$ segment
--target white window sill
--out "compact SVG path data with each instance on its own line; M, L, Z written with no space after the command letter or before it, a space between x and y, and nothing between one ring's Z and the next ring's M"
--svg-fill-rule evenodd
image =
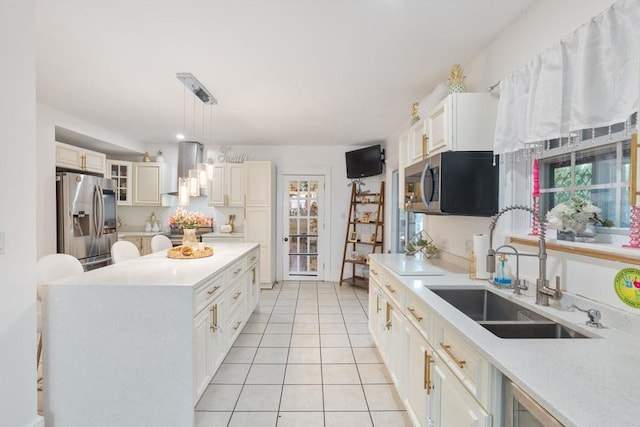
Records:
M598 234L596 242L592 243L557 240L555 230L548 230L546 238L546 246L548 250L569 253L584 256L604 259L638 265L640 265L640 248L626 248L622 246L629 243L629 236L610 234ZM539 237L530 235L510 235L509 240L513 243L521 244L529 246L537 246Z

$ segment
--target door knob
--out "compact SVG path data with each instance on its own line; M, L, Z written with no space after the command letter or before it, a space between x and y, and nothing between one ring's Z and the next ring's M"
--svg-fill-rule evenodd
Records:
M288 242L289 238L288 240L288 237L285 237L284 240L286 242Z

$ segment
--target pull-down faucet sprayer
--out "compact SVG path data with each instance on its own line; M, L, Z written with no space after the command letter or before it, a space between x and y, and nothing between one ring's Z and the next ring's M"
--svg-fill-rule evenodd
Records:
M538 254L515 253L516 257L523 256L537 256L539 263L539 269L538 278L536 281L536 304L545 306L549 305L548 298L559 299L563 296L560 290L559 278L556 276L556 285L555 289L549 287L549 282L546 278L546 263L547 259L546 244L546 224L540 217L539 213L535 211L531 208L523 205L513 205L502 209L493 217L489 227L490 231L489 238L489 248L486 260L487 271L491 273L495 273L495 258L496 252L493 248L493 235L498 219L505 213L512 210L522 210L530 213L537 219L540 226L539 233Z

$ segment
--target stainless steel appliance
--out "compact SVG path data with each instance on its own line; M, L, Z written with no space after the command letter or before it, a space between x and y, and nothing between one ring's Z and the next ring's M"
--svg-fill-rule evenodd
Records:
M498 166L494 164L494 156L492 151L450 151L433 155L422 161L405 168L405 210L421 213L478 216L492 216L498 211Z
M563 425L532 398L516 385L509 380L505 378L503 386L504 392L504 420L503 425L506 427L562 427Z
M110 250L112 245L117 239L117 212L115 190L115 186L112 180L99 177L68 172L61 172L56 175L57 215L57 253L66 253L74 256L80 260L86 271L110 264L111 259Z

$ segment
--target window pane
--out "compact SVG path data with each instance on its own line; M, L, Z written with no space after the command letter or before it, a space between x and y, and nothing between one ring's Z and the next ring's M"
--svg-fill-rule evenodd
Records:
M567 154L547 159L541 160L539 164L540 170L540 188L548 188L569 187L572 185L571 180L571 156Z
M593 149L583 150L576 153L575 182L575 186L584 186L598 184L616 183L616 145L612 144L607 146Z

